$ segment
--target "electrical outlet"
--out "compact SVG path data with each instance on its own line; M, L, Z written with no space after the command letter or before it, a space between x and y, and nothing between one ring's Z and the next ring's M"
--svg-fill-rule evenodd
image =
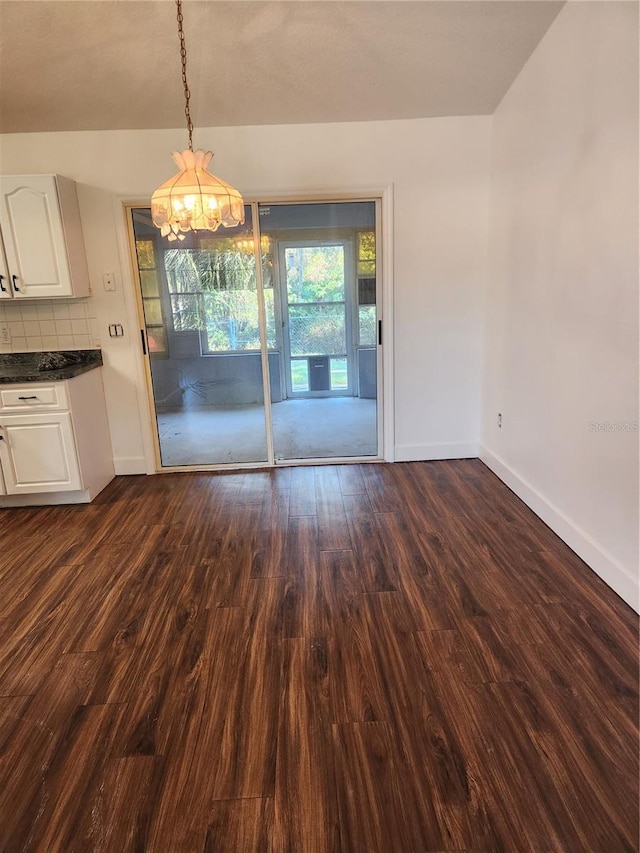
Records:
M0 344L11 344L11 336L9 326L5 324L6 325L0 325Z
M497 418L497 422L498 428L502 428L502 413L498 413Z

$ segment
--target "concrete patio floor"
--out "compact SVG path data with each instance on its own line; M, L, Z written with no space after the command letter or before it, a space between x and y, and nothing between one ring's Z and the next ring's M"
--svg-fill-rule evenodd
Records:
M288 400L272 404L272 413L275 455L278 460L377 456L376 400L350 397L331 397ZM162 461L162 467L259 462L268 460L263 406L246 406L196 406L159 412L157 418Z

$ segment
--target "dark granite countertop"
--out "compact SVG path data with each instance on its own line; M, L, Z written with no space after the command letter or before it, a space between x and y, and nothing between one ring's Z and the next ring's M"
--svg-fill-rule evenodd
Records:
M101 350L97 349L87 350L55 351L20 353L0 353L0 384L11 384L66 380L101 366L103 364Z

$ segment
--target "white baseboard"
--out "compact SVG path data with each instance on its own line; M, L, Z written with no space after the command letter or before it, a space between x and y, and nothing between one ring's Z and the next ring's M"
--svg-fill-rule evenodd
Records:
M607 550L603 548L550 501L489 449L481 445L479 455L480 459L519 497L608 585L628 604L639 613L639 597L640 589L637 576L633 577Z
M144 456L138 457L115 457L114 461L115 475L124 475L147 474L147 465Z
M88 503L92 500L93 496L88 490L78 491L40 493L17 495L4 495L0 497L0 508L11 507L44 506L56 506L58 505Z
M418 445L395 445L394 461L398 462L413 461L428 461L467 458L477 458L479 448L477 442L450 442L446 443L433 443Z

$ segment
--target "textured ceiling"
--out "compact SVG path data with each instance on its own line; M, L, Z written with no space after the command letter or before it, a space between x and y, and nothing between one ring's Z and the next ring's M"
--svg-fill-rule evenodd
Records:
M492 113L564 3L551 0L412 0L393 0L255 2L251 0L184 0L184 15L193 118L196 126L218 126L374 120ZM0 5L0 131L5 132L157 128L178 127L184 123L175 6L173 0L97 0L1 0Z

